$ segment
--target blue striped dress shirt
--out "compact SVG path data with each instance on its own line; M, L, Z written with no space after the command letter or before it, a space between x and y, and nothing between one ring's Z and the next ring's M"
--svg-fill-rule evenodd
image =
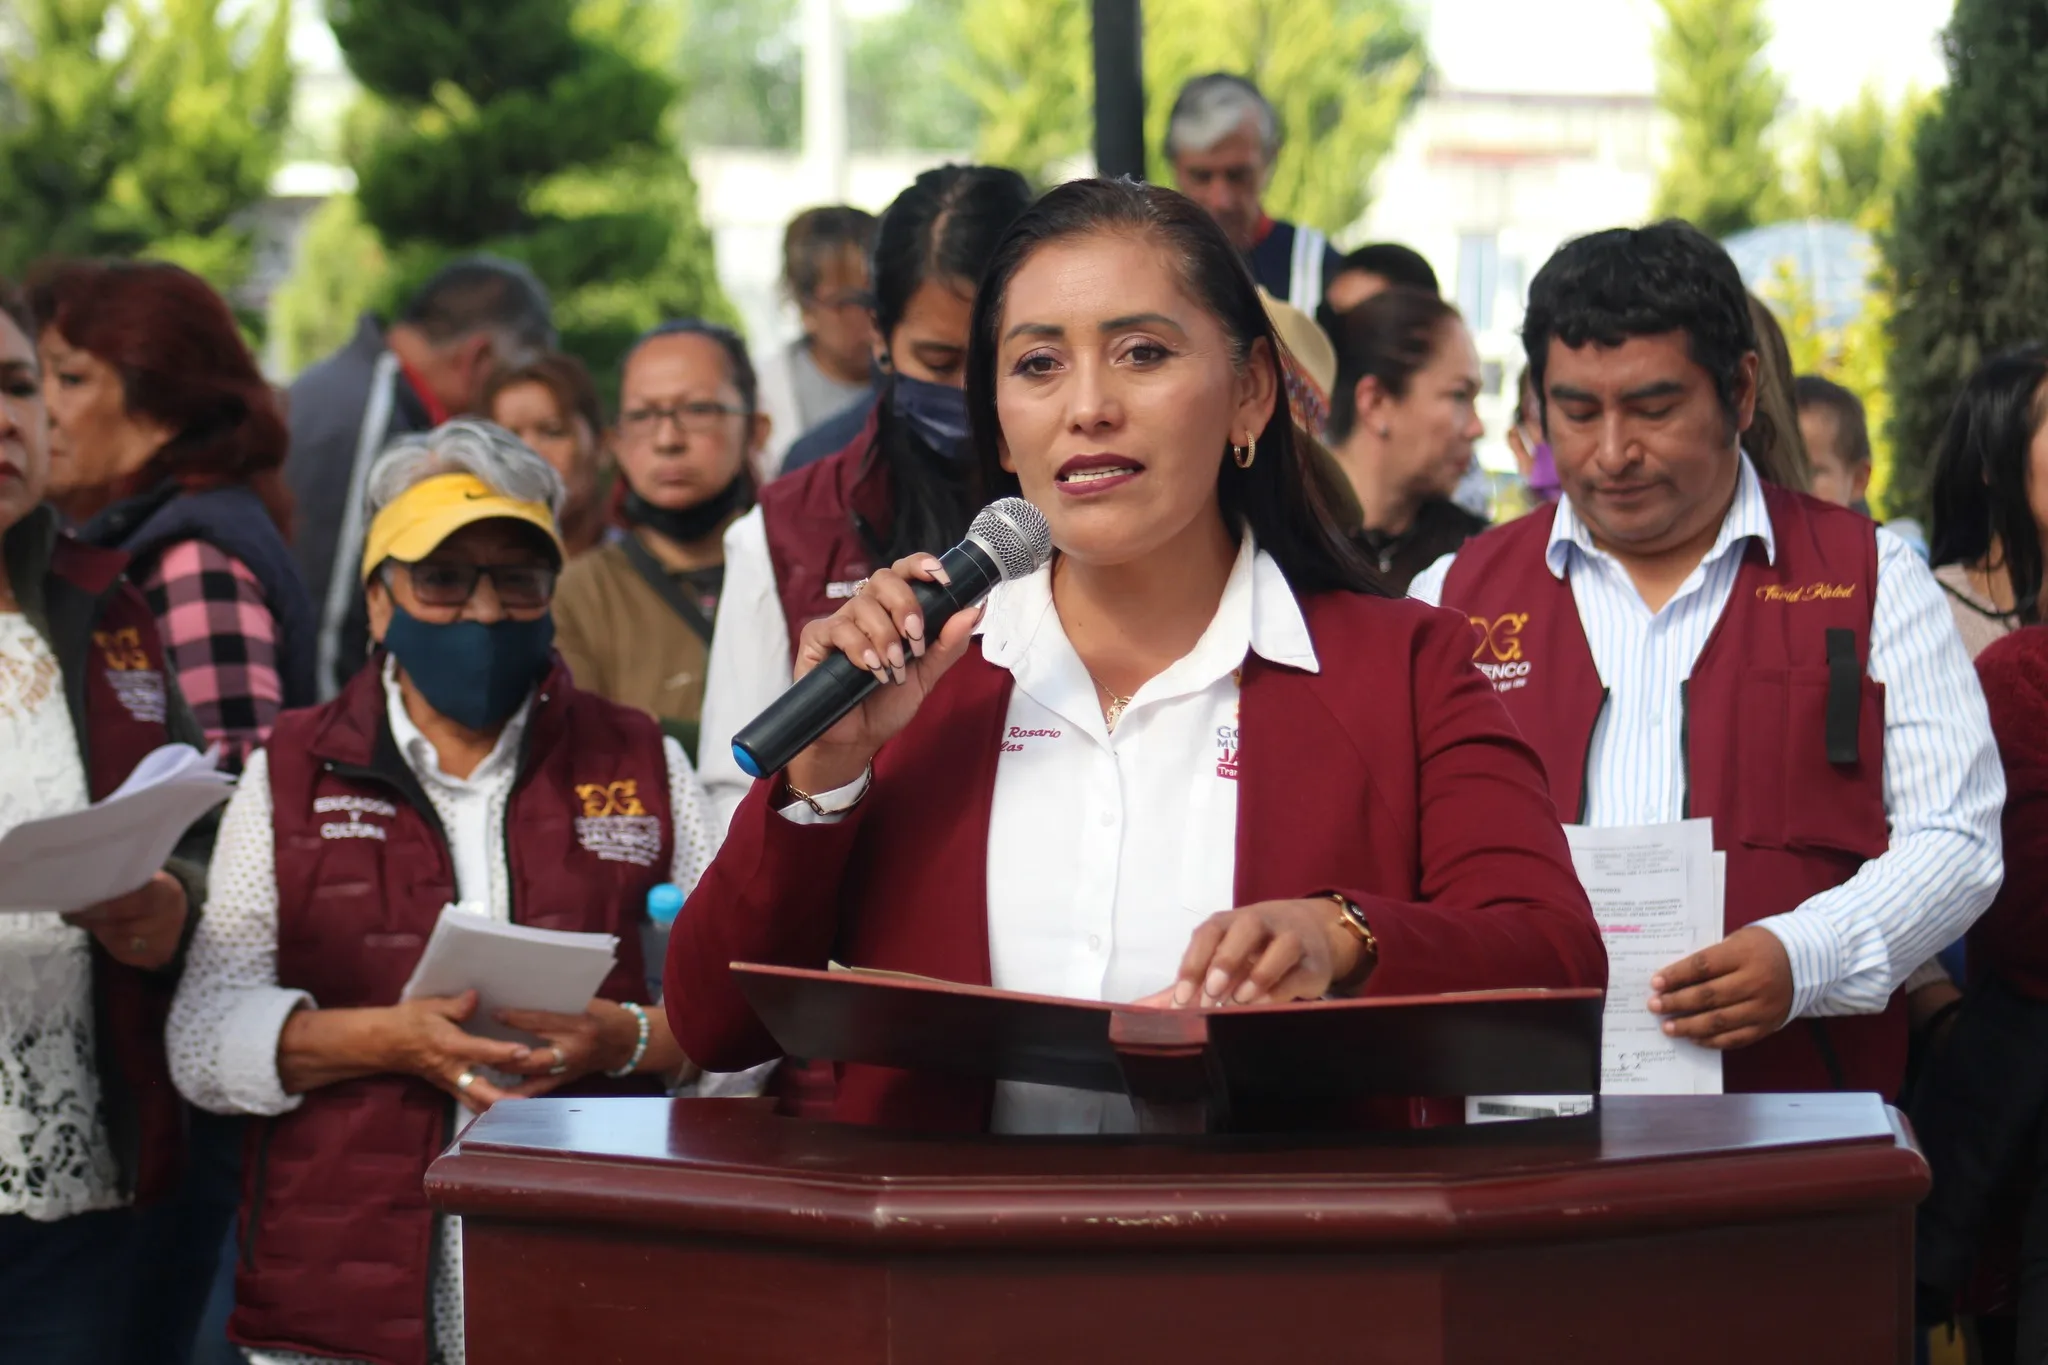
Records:
M1784 942L1794 974L1793 1017L1879 1011L1910 973L1962 934L1990 903L2002 879L2000 816L2006 790L1983 695L1939 587L1926 566L1904 542L1881 528L1868 674L1886 687L1883 783L1890 847L1844 883L1762 922ZM1729 600L1748 540L1757 539L1774 559L1775 539L1757 474L1744 455L1735 498L1711 549L1662 610L1650 612L1621 563L1599 549L1566 498L1558 504L1546 553L1548 571L1569 581L1595 665L1611 696L1593 735L1587 770L1587 822L1597 827L1660 823L1683 818L1684 783L1680 692ZM1452 556L1445 556L1413 581L1409 595L1438 604Z

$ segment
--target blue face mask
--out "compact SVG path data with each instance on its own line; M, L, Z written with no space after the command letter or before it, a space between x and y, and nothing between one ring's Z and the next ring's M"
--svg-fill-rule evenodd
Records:
M971 451L970 428L964 389L917 379L898 373L892 381L892 404L895 414L905 421L923 442L938 454L952 460L965 459Z
M465 621L437 625L415 619L394 603L393 614L383 642L428 704L444 716L472 730L487 731L504 722L519 708L550 665L555 626L549 613L527 622L508 618L492 623Z

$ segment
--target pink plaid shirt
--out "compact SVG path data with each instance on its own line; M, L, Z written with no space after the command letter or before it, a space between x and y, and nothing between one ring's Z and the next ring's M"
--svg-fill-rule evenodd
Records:
M156 617L180 687L209 741L223 745L223 767L239 772L246 757L265 742L282 707L282 683L277 664L277 625L256 576L245 564L206 541L192 540L169 546L152 563L139 583Z

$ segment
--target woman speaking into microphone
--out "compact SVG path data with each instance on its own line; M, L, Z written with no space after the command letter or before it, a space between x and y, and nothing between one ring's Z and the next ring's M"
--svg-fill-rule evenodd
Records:
M1464 618L1385 596L1332 510L1337 490L1288 419L1275 338L1245 265L1206 212L1160 188L1093 179L1056 188L1017 221L998 250L974 306L966 382L984 496L1020 492L1046 514L1056 551L1051 563L928 635L908 580L933 577L937 560L914 555L873 576L838 613L803 630L799 673L838 651L889 681L750 795L670 939L667 1002L677 1041L707 1068L735 1069L776 1056L777 1047L738 992L727 965L742 960L817 968L831 960L1043 995L1209 1007L1324 996L1604 985L1605 956L1537 763L1471 659L1473 632ZM896 1127L1042 1133L1128 1130L1131 1110L1119 1097L842 1065L833 1117Z

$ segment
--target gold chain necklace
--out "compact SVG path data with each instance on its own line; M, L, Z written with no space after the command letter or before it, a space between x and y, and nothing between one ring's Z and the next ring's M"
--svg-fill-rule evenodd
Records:
M1113 733L1119 721L1132 700L1132 696L1117 694L1091 675L1091 680L1108 702L1104 714L1106 733Z

